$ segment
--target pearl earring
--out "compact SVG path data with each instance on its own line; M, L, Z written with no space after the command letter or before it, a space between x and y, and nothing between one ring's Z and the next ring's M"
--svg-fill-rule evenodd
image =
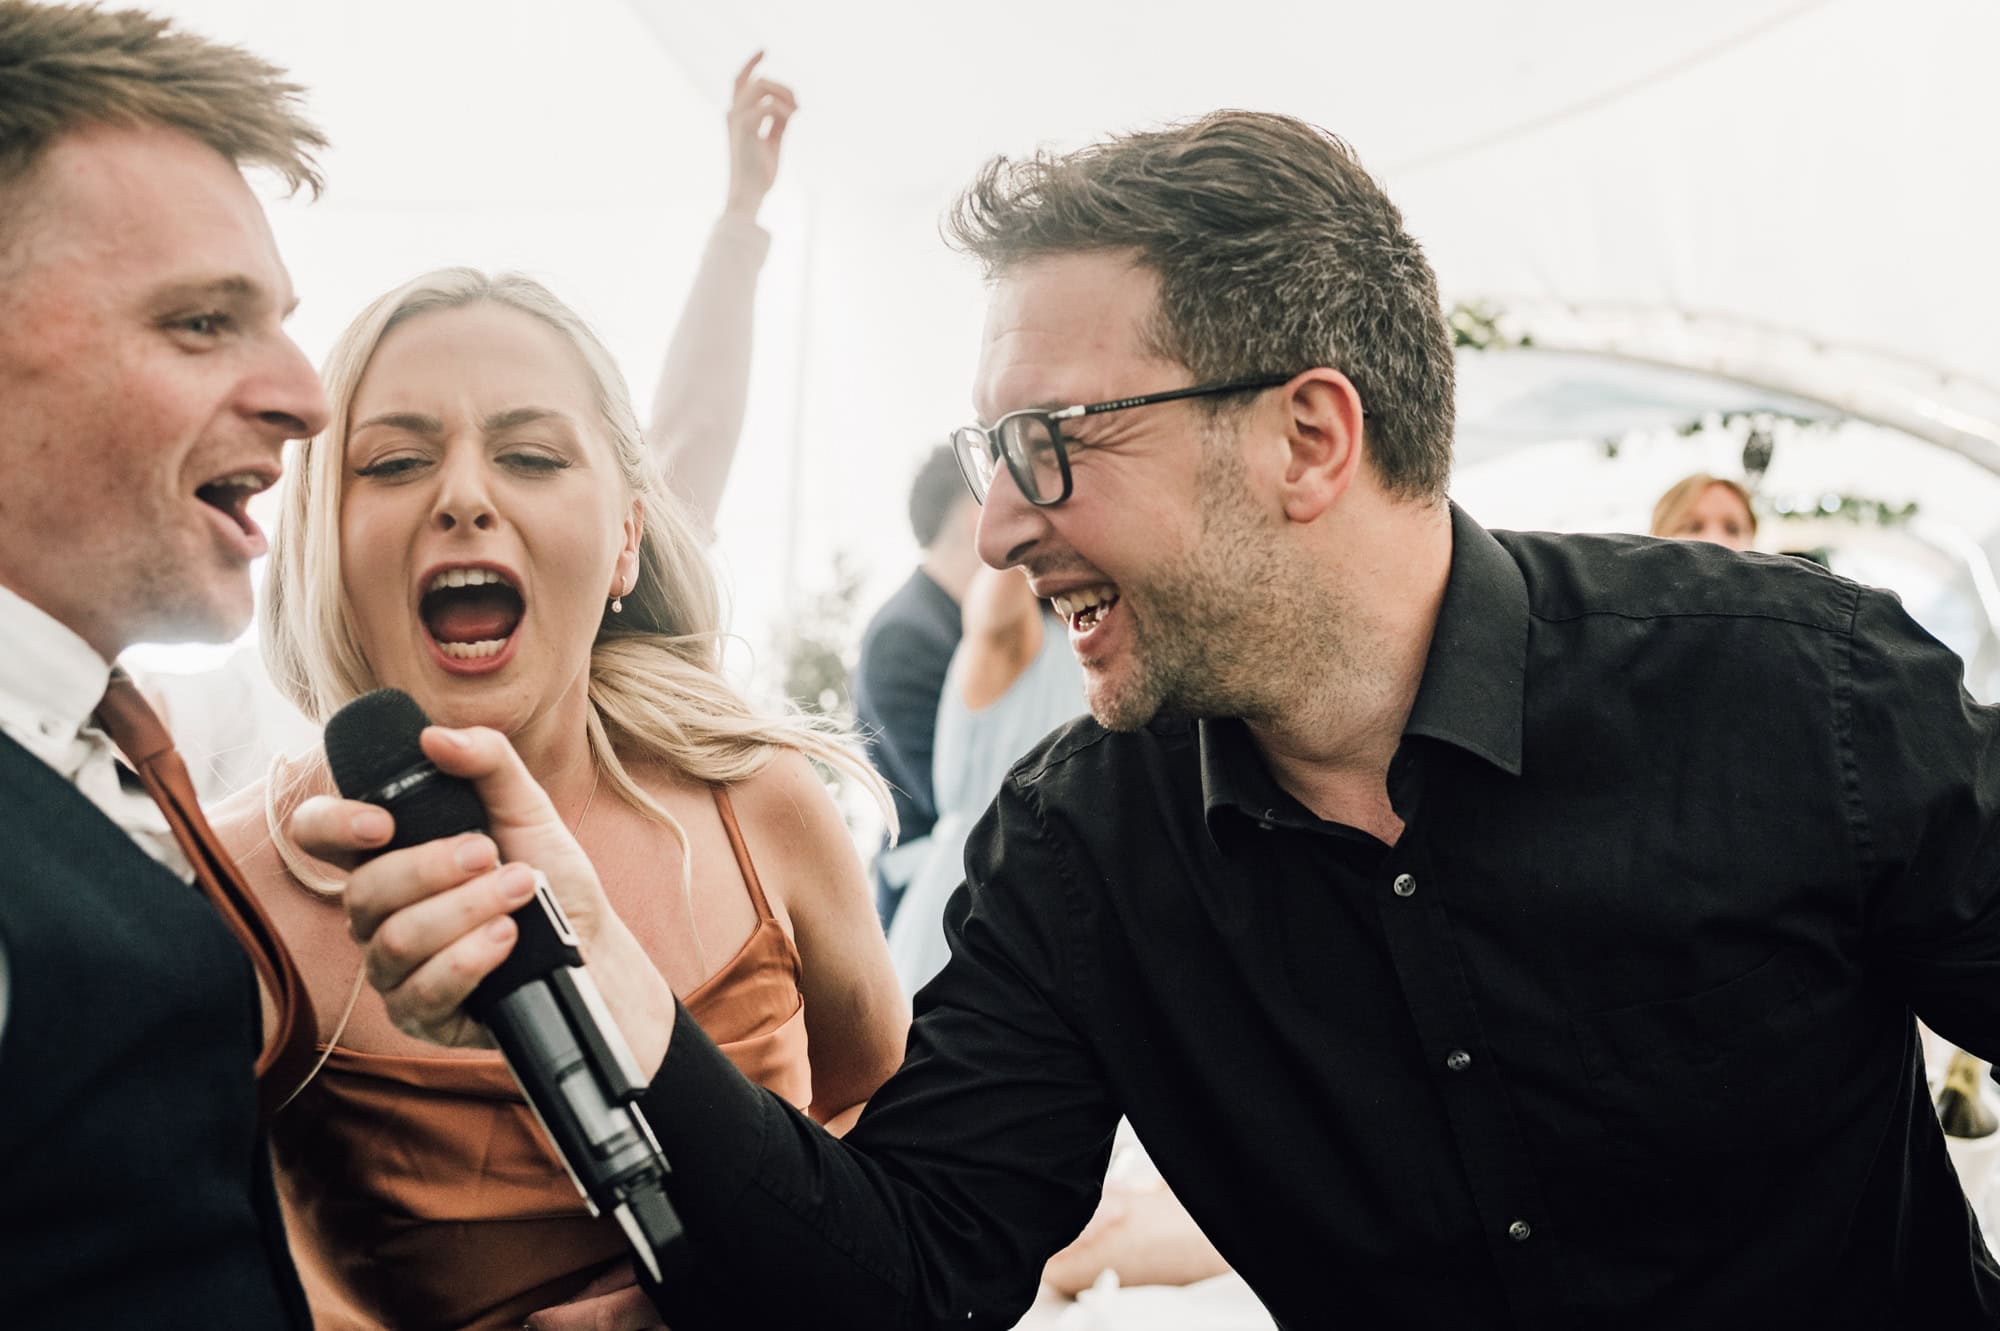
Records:
M614 596L610 602L610 608L612 613L616 614L622 612L622 596Z

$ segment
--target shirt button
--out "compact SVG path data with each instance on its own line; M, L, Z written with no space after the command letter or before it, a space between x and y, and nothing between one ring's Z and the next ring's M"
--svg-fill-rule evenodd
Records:
M1407 873L1396 875L1392 887L1395 894L1401 897L1410 897L1416 890L1416 883L1414 877Z
M1530 1238L1532 1231L1531 1227L1526 1221L1517 1219L1508 1226L1507 1233L1510 1239L1516 1242L1523 1242Z
M1448 1069L1454 1072L1460 1072L1466 1069L1472 1061L1471 1056L1466 1050L1453 1050L1446 1056L1445 1064Z

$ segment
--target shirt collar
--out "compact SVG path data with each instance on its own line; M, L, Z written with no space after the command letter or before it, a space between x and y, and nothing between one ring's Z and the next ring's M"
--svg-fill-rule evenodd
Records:
M1418 693L1403 733L1446 741L1518 777L1522 770L1522 736L1529 609L1527 585L1518 564L1489 532L1452 504L1453 546L1451 566Z
M1528 589L1518 564L1490 533L1452 503L1452 553L1447 582L1418 691L1403 733L1451 743L1517 777L1522 772L1522 733L1528 622ZM1272 779L1244 723L1234 718L1207 718L1196 723L1204 808L1212 824L1217 808L1233 807L1260 821L1315 825L1319 822Z
M72 739L85 728L103 696L110 677L110 665L79 635L38 607L4 586L0 586L0 641L8 645L0 655L0 723L17 732Z

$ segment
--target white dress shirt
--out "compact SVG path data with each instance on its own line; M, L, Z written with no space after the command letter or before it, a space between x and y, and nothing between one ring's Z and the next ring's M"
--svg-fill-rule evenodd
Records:
M73 784L149 853L189 882L192 873L160 810L143 791L126 790L120 783L113 744L91 720L110 678L110 665L79 635L11 590L0 585L0 673L0 730ZM0 1038L4 1037L9 980L4 947L0 947Z

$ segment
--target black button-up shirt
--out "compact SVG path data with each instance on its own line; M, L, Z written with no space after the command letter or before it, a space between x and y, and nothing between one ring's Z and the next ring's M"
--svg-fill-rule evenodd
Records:
M1797 562L1641 539L1489 533L1456 513L1451 572L1424 675L1388 784L1405 831L1394 847L1316 817L1276 785L1241 723L1163 721L1131 735L1076 722L1019 764L967 847L968 882L947 915L954 959L922 996L907 1061L842 1147L742 1083L684 1021L648 1099L671 1156L703 1274L657 1297L673 1326L1007 1326L1031 1298L1039 1262L1087 1219L1121 1112L1197 1221L1287 1328L1885 1328L1935 1315L1984 1326L2000 1318L2000 1280L1955 1181L1924 1085L1913 1013L1975 1053L2000 1055L2000 717L1963 695L1956 659L1909 620L1895 599Z

